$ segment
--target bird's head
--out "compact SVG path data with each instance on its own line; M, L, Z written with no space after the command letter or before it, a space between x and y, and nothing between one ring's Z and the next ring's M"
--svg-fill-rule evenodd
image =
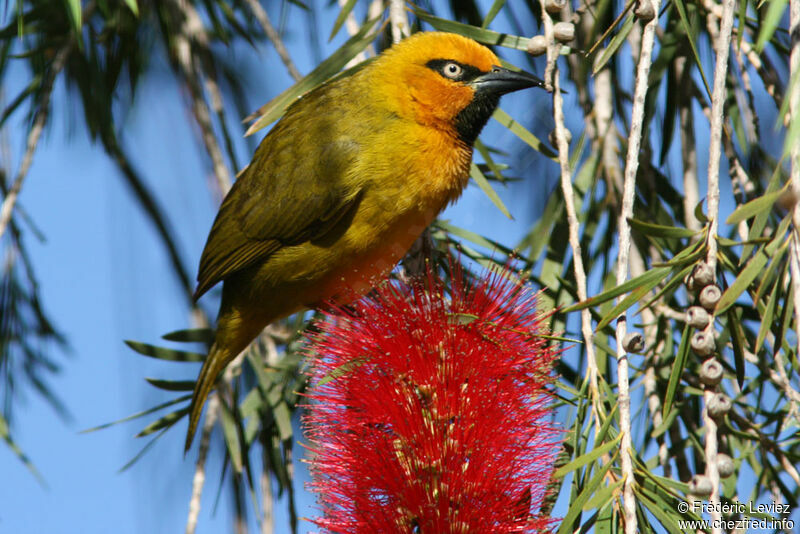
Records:
M382 94L374 96L383 100L390 109L402 117L433 127L450 131L465 143L471 146L497 106L501 95L517 90L545 85L539 78L524 72L515 72L501 67L499 59L490 49L462 36L448 33L418 33L399 43L380 56L374 65L373 74Z

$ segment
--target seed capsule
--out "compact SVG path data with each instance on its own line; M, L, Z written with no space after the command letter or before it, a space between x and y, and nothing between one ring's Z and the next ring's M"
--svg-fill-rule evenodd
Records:
M546 38L542 35L537 35L530 38L527 47L527 52L534 56L538 56L546 53L547 47L547 43Z
M688 490L689 494L701 497L708 497L712 492L712 485L710 479L704 475L694 475L688 484Z
M692 350L699 356L703 358L711 356L715 350L715 344L713 336L702 331L697 331L692 336L690 343Z
M555 129L550 132L548 136L549 141L553 147L557 147L557 141ZM568 144L571 142L572 138L571 132L565 128L564 131L566 140Z
M705 262L697 263L692 271L691 275L694 279L697 287L703 287L713 283L715 277L713 269Z
M718 385L721 381L723 374L723 366L717 359L712 358L707 360L702 364L699 375L701 382L706 385L712 387Z
M652 2L649 0L639 0L634 10L634 15L644 22L648 22L652 20L655 16L655 11Z
M715 308L721 297L721 291L719 287L715 285L707 285L702 289L698 298L701 305L707 310L711 311Z
M553 34L556 40L563 43L567 43L572 41L575 37L575 27L572 23L568 22L559 22L554 25L553 30Z
M547 12L553 14L559 14L566 5L566 0L546 0L545 4L545 8Z
M729 455L722 453L717 454L717 466L719 474L723 478L727 478L735 473L735 467L734 463L732 459Z
M645 346L645 340L641 333L635 332L629 332L623 339L623 347L627 353L641 353Z
M709 314L703 307L697 306L691 306L686 312L686 322L691 326L698 329L704 329L709 324L710 318Z
M732 402L728 396L722 393L716 393L709 401L707 408L709 416L716 419L723 417L729 412L732 407Z

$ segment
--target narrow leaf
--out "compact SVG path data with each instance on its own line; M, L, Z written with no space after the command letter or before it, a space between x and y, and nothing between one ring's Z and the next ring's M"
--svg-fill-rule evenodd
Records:
M654 280L659 281L666 277L672 268L665 266L652 269L646 272L641 275L631 279L624 283L583 301L577 303L563 310L564 314L601 304L650 282Z
M338 32L345 21L354 8L356 4L357 0L347 0L345 4L342 7L335 21L334 22L332 30L328 40L331 41L335 36Z
M554 472L551 478L562 478L567 474L596 460L616 447L617 448L623 434L619 434L614 440L596 447L587 453L578 457Z
M262 129L273 122L282 115L286 108L299 97L328 80L337 73L354 57L364 49L375 37L378 31L370 32L379 18L367 22L341 47L312 71L293 86L284 91L254 114L257 118L244 135L248 136ZM348 72L352 73L363 65L352 68ZM247 119L255 118L251 116Z
M505 216L513 220L513 218L496 192L488 182L486 178L475 163L473 161L470 168L470 176L476 183L484 193Z
M172 380L159 379L146 377L145 380L152 385L160 389L168 391L191 391L194 389L196 382L192 380L184 380L180 381Z
M189 413L189 407L187 407L177 410L166 415L154 422L148 425L136 435L137 438L146 436L159 430L169 428L183 417Z
M768 258L762 247L752 258L751 258L732 284L728 287L722 295L716 307L716 314L723 314L749 286L753 281L762 271L767 264Z
M484 44L526 51L529 39L527 38L497 32L490 30L437 17L430 14L418 8L413 11L420 19L430 24L436 29L440 31L455 33L465 36Z
M79 433L90 433L142 417L161 410L165 408L191 399L192 395L185 395L158 405L144 411L133 414L124 418L107 423L81 431Z
M662 416L665 421L668 418L673 405L673 401L680 379L683 370L685 366L689 351L690 346L689 342L691 327L687 324L684 328L677 354L671 370L666 392L663 400L662 409Z
M199 362L204 360L206 356L202 354L165 348L129 340L125 340L126 344L135 351L146 356L169 361L194 362Z
M124 0L126 4L135 16L139 17L139 11L138 4L137 0Z
M623 43L626 42L627 37L634 25L635 18L632 14L628 16L617 34L612 39L608 46L604 49L599 58L599 59L594 62L593 71L593 75L596 75L616 52Z
M162 339L170 341L181 342L198 342L210 344L214 341L214 330L210 328L199 328L195 329L187 329L174 331L163 335Z
M646 222L631 218L628 218L628 221L635 230L645 235L656 237L675 238L687 238L692 237L701 232L695 231L685 228L660 225Z
M556 154L539 140L536 136L516 121L502 109L498 107L491 117L507 128L518 137L534 149L551 159L556 160Z
M506 0L494 0L487 13L482 23L481 28L486 29L500 11L506 4Z
M770 0L766 14L761 22L760 30L758 36L755 46L756 53L761 54L767 42L771 40L784 14L788 0Z
M744 204L735 209L733 213L726 219L726 223L731 225L736 224L742 221L750 218L760 213L771 209L775 202L786 190L790 183L788 181L785 186L779 190L767 193Z

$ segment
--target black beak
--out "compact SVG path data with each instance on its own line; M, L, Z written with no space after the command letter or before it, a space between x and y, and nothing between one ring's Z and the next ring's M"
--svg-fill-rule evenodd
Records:
M515 72L498 66L493 66L492 70L475 78L471 83L477 94L482 92L494 94L500 96L515 91L532 87L544 87L545 85L543 81L537 77L524 71Z

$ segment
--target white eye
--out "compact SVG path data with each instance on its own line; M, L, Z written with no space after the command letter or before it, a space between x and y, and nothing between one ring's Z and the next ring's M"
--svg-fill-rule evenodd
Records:
M456 79L460 77L463 72L463 68L457 63L453 62L449 62L444 65L442 69L442 73L447 77L452 79Z

